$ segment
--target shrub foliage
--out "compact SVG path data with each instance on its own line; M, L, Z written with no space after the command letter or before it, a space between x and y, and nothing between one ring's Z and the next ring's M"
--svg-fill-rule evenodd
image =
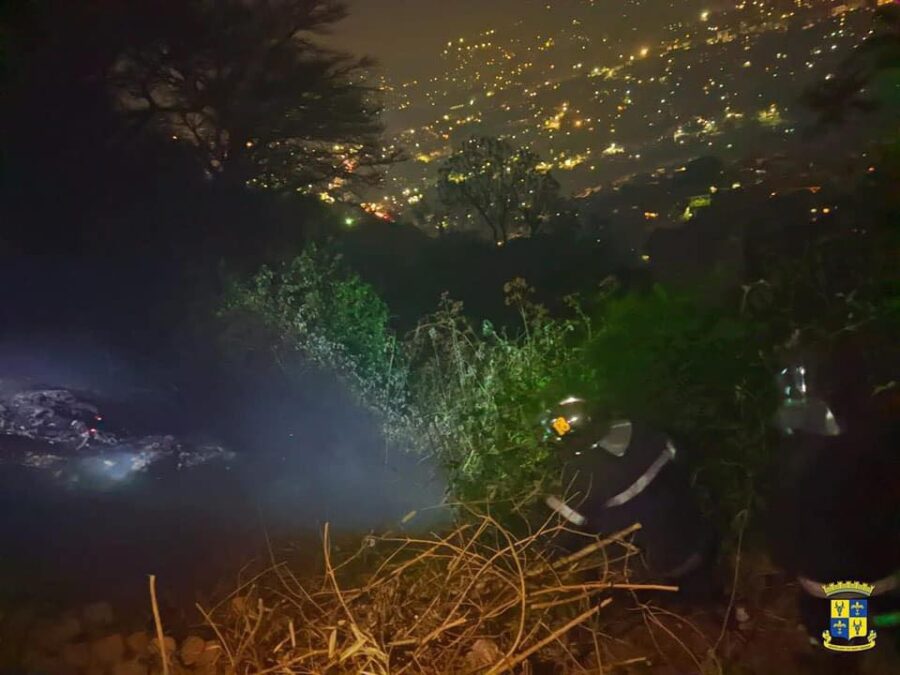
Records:
M585 346L585 359L594 371L591 395L613 412L641 419L670 434L686 453L699 477L698 483L710 503L719 504L721 514L729 518L746 506L753 480L765 469L771 447L770 423L776 404L773 370L764 351L760 327L739 313L706 307L688 295L678 295L657 287L647 293L631 293L608 300L600 310L594 338Z
M411 393L430 437L430 445L449 472L453 493L465 500L519 498L542 483L553 460L540 434L538 419L542 406L551 400L559 383L579 378L579 353L573 338L579 326L575 320L555 320L529 299L530 290L524 280L517 279L505 285L508 304L518 308L521 321L518 331L498 331L489 321L477 326L464 316L462 304L444 297L436 313L424 319L406 342L412 368Z
M636 417L670 434L693 462L699 488L722 517L729 518L747 506L768 463L772 443L770 423L776 404L774 356L784 333L743 302L723 309L708 306L690 294L676 294L659 287L649 292L613 292L606 286L589 317L573 299L569 317L553 317L531 300L531 289L519 278L505 285L507 303L519 311L517 328L499 330L489 322L477 323L465 315L462 304L448 297L408 335L400 338L391 329L389 311L372 287L344 267L340 258L312 246L280 269L263 268L251 280L231 284L222 313L249 316L270 331L276 350L291 349L341 378L360 402L380 415L388 440L433 456L446 472L452 496L467 501L509 502L534 494L557 475L554 454L543 439L538 420L542 410L569 393L589 397L604 415Z
M497 330L489 321L477 326L463 314L463 305L445 296L434 313L422 319L417 328L401 340L390 329L388 309L373 289L344 267L339 258L312 246L294 260L277 270L265 267L249 280L231 283L220 315L261 323L277 357L283 349L301 353L311 364L335 372L360 403L380 414L386 437L396 444L432 455L446 471L452 495L469 500L510 498L534 487L544 476L550 456L542 442L537 423L542 404L549 401L554 386L578 376L578 351L573 340L578 322L553 319L529 299L530 290L522 279L506 284L507 302L518 308L521 319L518 331Z
M346 268L338 256L311 245L300 255L276 270L265 266L247 281L233 281L227 289L220 315L259 323L266 329L276 357L283 350L300 352L311 365L330 371L343 380L360 404L383 415L386 430L394 431L408 427L407 370L401 347L389 326L389 310L372 287Z

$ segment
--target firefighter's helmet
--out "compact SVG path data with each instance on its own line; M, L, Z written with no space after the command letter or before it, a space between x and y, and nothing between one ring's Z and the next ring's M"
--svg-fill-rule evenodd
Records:
M544 431L545 439L561 442L577 435L592 421L588 409L587 402L581 398L571 396L556 404L553 408L545 411L541 421Z
M805 366L799 363L789 365L778 373L778 383L782 396L782 402L776 414L776 426L784 433L790 435L798 431L824 436L835 436L841 434L841 428L827 403L809 392L807 381L808 374Z

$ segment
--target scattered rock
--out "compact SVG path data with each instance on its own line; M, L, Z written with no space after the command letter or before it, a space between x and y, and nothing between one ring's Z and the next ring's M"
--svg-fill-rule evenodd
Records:
M209 641L205 643L205 647L203 652L199 657L196 665L199 667L204 667L208 666L213 667L217 663L223 652L221 645L214 641Z
M168 636L164 636L164 641L165 653L168 655L172 655L176 653L177 649L177 643L174 637ZM154 654L159 654L160 652L158 638L154 637L151 641L149 651Z
M35 650L27 652L22 659L22 664L28 673L37 673L49 675L73 675L77 671L70 666L66 665L61 658L55 657Z
M26 643L40 651L52 653L58 653L66 642L75 637L80 631L80 625L66 620L58 621L53 621L49 619L36 619L29 629Z
M82 625L78 618L70 615L62 618L47 629L46 639L48 644L54 647L62 648L63 645L70 642L81 634L82 630Z
M137 659L122 661L115 663L112 669L112 675L148 675L149 671L149 668Z
M470 651L466 656L466 660L467 666L473 670L479 670L492 665L497 662L502 658L502 654L496 643L492 640L481 638L474 643Z
M84 641L79 643L71 643L64 646L61 653L61 658L65 664L74 668L85 668L89 665L91 657L91 652L90 645Z
M191 666L197 663L206 649L206 641L196 636L189 636L183 641L180 652L181 661L186 665Z
M123 658L125 653L125 644L124 640L120 634L116 633L96 640L91 645L91 653L94 661L99 664L106 665L110 665L115 663Z
M129 635L126 639L126 644L131 653L140 657L145 656L148 652L150 644L150 637L146 631L138 631Z
M24 643L24 636L37 617L37 610L31 606L25 606L11 612L8 616L4 617L4 633L11 637L15 637Z
M109 603L103 602L98 602L84 606L82 615L86 624L93 628L102 628L111 625L114 619L113 609Z
M48 635L51 624L45 619L38 619L32 622L27 631L27 637L25 641L29 647L33 647L39 650L46 650L48 647Z
M85 606L79 610L45 618L35 611L23 612L2 618L4 632L0 644L6 643L12 633L18 634L11 643L18 647L25 646L24 651L18 651L16 661L21 673L45 675L156 675L155 671L161 671L160 651L158 642L151 631L137 631L127 635L113 632L114 613L109 603L100 602ZM220 675L223 650L217 641L207 641L197 635L190 635L180 644L173 636L164 637L164 650L168 658L170 675Z

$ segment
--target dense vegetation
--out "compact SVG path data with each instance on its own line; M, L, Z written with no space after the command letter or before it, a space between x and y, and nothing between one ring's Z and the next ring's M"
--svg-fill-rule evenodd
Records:
M344 381L360 404L382 415L387 436L400 439L409 413L407 382L407 365L397 341L390 328L388 308L371 287L342 265L340 258L311 245L298 257L275 270L265 266L247 281L234 280L228 287L219 315L231 318L238 328L227 332L232 348L262 346L272 350L272 357L278 361L285 350L299 351L309 363L334 373ZM258 327L263 329L262 341L257 331Z
M249 313L277 335L279 348L298 349L314 363L333 370L346 381L361 402L382 414L386 436L434 456L448 473L453 496L468 501L506 502L532 499L557 477L557 463L537 421L542 411L570 392L591 397L609 415L626 414L647 420L693 448L702 489L731 516L746 504L749 479L764 471L768 449L769 420L775 406L774 374L760 326L739 312L707 307L695 298L658 287L649 292L615 290L608 283L587 314L573 297L568 316L553 317L530 299L530 290L524 280L512 280L505 288L508 303L517 309L521 321L516 329L496 329L488 320L478 324L465 315L462 304L447 297L407 335L399 339L391 330L386 307L373 290L326 252L312 248L276 273L266 267L250 281L233 285L224 313Z

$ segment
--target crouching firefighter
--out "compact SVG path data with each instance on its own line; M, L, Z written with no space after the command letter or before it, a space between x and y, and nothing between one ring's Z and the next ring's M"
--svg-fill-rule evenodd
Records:
M564 465L561 494L548 496L545 501L550 508L581 531L594 534L615 532L636 523L642 524L633 542L639 547L648 572L655 577L669 579L681 586L707 590L711 588L709 568L714 558L715 540L712 527L701 514L676 447L666 435L634 420L604 421L584 399L570 397L560 402L541 419L546 438L555 443L561 454Z
M810 370L801 362L790 364L779 374L783 400L774 423L782 435L769 522L773 559L795 577L803 592L799 601L801 620L815 641L820 642L823 622L827 625L830 609L825 586L840 581L856 581L871 587L868 603L868 623L873 629L900 626L900 455L900 428L896 413L900 399L894 389L875 394L867 384L863 368L851 352Z

